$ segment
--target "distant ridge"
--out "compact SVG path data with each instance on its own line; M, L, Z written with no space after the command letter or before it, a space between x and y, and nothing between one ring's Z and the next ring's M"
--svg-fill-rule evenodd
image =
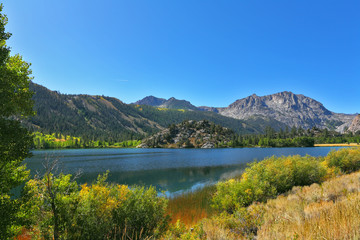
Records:
M148 96L136 102L135 103L135 104L142 105L146 105L163 108L174 109L196 110L200 110L189 102L190 101L175 99L177 98L172 97L167 100L162 98L158 98L153 96Z
M355 116L355 114L344 114L331 112L327 109L319 102L309 97L307 97L301 94L295 94L289 91L285 91L274 94L263 96L258 96L255 94L238 100L226 107L219 108L204 106L197 107L193 105L188 101L171 98L157 105L150 105L153 106L175 109L183 109L214 112L227 117L244 120L250 120L254 118L272 119L280 122L288 126L302 127L302 128L306 129L314 127L322 128L326 128L340 132L344 132L346 128L350 126L351 122ZM147 105L145 99L150 98L147 97L137 102Z
M334 113L325 108L321 103L309 97L307 97L301 94L295 94L289 91L286 91L264 96L258 96L254 94L245 98L239 99L225 108L218 108L219 113L222 115L239 119L247 119L253 116L258 116L269 117L279 121L289 126L293 126L305 128L310 128L314 127L325 128L341 131L342 125L350 123L355 115Z

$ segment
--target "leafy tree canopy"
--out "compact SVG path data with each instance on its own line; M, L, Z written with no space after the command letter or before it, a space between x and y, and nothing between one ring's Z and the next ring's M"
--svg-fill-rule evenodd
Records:
M11 34L5 31L5 26L7 23L7 19L6 15L2 14L3 5L1 3L0 8L0 228L1 238L7 238L12 235L10 229L15 229L11 225L14 223L16 210L18 205L16 200L11 199L10 190L17 186L27 178L28 174L25 167L21 165L22 161L29 156L29 149L32 143L32 138L28 131L21 126L20 120L27 116L33 115L32 104L31 98L32 94L29 90L29 85L31 78L30 64L23 61L20 55L10 56L10 47L6 45L6 41L10 38Z

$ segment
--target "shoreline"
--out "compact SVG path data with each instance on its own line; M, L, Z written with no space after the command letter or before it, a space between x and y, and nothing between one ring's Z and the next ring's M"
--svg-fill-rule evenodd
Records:
M254 146L234 147L226 147L206 148L168 148L164 147L158 148L147 148L129 147L109 146L105 147L88 147L72 148L68 147L60 148L48 148L30 149L31 151L36 150L57 150L78 149L228 149L247 148L305 148L303 147L268 147ZM348 143L350 144L344 143L341 143L337 144L315 144L309 148L314 147L360 147L360 144L356 143Z
M314 147L360 147L360 144L356 143L339 143L335 144L314 144Z

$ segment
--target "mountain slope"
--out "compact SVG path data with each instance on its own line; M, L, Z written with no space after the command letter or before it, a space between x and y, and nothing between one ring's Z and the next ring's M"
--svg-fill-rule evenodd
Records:
M101 139L113 139L118 141L131 138L131 136L138 136L151 132L155 132L163 128L160 125L150 120L143 117L132 107L115 98L99 96L81 95L67 95L61 94L55 91L51 91L44 87L31 82L30 89L35 92L33 99L35 103L34 108L38 114L27 123L32 129L51 133L57 132L74 136L81 136L86 138Z
M173 109L177 109L194 110L198 110L197 108L188 101L184 100L179 100L172 97L158 107Z
M33 99L35 103L34 108L38 115L23 123L33 130L48 133L60 133L73 136L82 137L86 140L95 140L118 141L128 140L134 138L141 138L145 136L159 131L167 127L171 124L176 124L186 120L208 120L233 130L238 133L247 134L261 133L265 125L270 124L265 120L260 120L257 122L240 120L224 116L211 112L160 108L143 105L126 104L115 98L102 96L80 95L68 95L53 91L34 83L30 83L30 89L35 92ZM272 121L273 127L278 129L286 126L276 121ZM169 101L168 104L175 104L180 103L177 101Z
M197 121L206 120L213 122L216 124L229 128L239 134L253 134L262 133L266 126L271 126L277 130L284 129L286 125L278 121L272 119L266 118L259 118L255 117L251 119L247 120L241 120L223 116L214 112L202 111L191 111L175 109L156 108L149 106L143 105L139 106L134 104L134 107L140 110L143 116L155 122L156 122L162 126L166 127L170 124L176 124L181 122L185 120L193 120Z
M293 126L307 128L317 127L322 128L336 129L352 120L353 115L341 114L334 113L328 110L319 102L313 99L300 94L295 94L291 92L281 92L274 94L260 97L254 94L246 98L240 99L231 104L225 108L218 108L219 114L238 119L248 119L253 116L266 117L274 119L283 123L289 126Z

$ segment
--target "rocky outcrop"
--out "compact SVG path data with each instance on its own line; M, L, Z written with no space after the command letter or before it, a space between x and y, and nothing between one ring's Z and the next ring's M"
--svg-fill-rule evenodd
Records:
M201 121L195 121L191 120L189 121L185 121L177 125L173 124L168 128L143 140L142 143L137 147L142 148L151 148L155 147L168 148L213 148L218 147L227 146L233 135L233 131L227 128L225 128L205 120Z
M351 124L348 129L348 131L354 133L354 134L358 132L360 132L360 114L356 116L353 120Z
M305 128L319 127L320 128L328 128L334 130L340 130L341 127L351 122L353 115L341 114L334 113L328 110L319 102L303 95L285 91L283 92L265 96L258 96L254 94L246 98L240 99L231 104L225 108L218 108L219 113L222 115L239 119L248 119L253 116L260 116L272 118L289 126L293 126Z

